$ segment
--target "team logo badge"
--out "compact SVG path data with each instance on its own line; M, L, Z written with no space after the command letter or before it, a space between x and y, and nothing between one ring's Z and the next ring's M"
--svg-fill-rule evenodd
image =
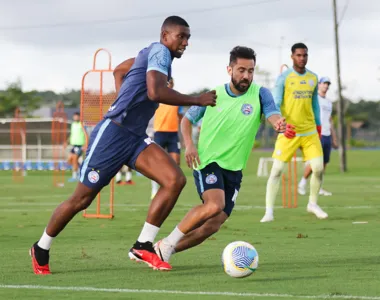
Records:
M93 170L94 171L89 172L88 175L88 179L91 183L95 183L99 181L99 176L98 172L97 172Z
M303 80L299 83L302 84L306 84L306 82L307 81Z
M313 87L315 84L313 79L310 79L308 82L311 87Z
M217 181L217 177L213 174L209 174L206 178L205 180L207 184L215 184Z
M241 111L244 115L248 115L252 114L253 110L253 108L251 104L243 104L241 110Z

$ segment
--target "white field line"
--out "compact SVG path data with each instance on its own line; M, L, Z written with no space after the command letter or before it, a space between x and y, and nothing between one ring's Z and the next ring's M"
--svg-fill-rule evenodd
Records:
M380 297L376 296L366 296L344 295L300 295L286 294L264 293L247 293L225 292L199 291L162 290L144 289L107 288L83 287L67 287L53 286L31 285L8 285L0 284L0 289L23 289L46 290L61 291L84 292L92 292L115 293L122 293L129 294L133 293L138 294L169 294L180 295L215 296L238 297L259 297L278 298L313 299L351 299L374 300L380 300Z

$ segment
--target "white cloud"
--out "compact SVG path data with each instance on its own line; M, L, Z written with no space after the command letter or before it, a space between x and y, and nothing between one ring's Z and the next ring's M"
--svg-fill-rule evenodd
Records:
M261 68L270 71L276 78L280 63L292 64L289 58L291 44L302 40L308 45L310 54L308 67L321 76L328 75L333 81L331 96L336 88L336 72L331 0L284 0L253 5L243 5L264 0L232 2L225 0L203 2L199 0L184 3L176 1L140 1L104 0L95 2L87 0L78 1L70 0L51 1L43 0L36 1L18 0L18 6L5 1L0 2L0 41L2 46L0 82L0 89L20 76L25 89L50 89L61 91L71 88L79 88L82 74L92 66L92 56L97 48L104 47L112 51L113 59L113 66L127 58L135 55L141 48L158 39L160 24L166 15L182 12L190 24L193 36L189 47L184 57L173 64L174 75L177 89L184 92L190 92L203 87L212 87L228 80L225 68L228 62L229 51L238 44L253 47L258 54L258 64ZM345 95L351 98L379 99L378 90L380 71L380 40L374 38L380 30L380 1L372 0L351 0L340 28L340 38L342 77L343 83L347 88ZM126 22L95 23L72 26L73 22L88 22L92 20L117 20L136 17L134 16L154 16ZM49 26L41 28L17 30L4 29L41 24L66 24L66 26ZM197 11L203 8L238 5L234 8ZM347 1L339 0L340 13ZM279 47L282 43L281 53Z

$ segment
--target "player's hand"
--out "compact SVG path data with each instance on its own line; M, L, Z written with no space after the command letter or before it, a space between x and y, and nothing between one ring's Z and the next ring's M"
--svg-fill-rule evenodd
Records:
M339 147L339 146L338 142L336 138L333 138L332 141L332 146L334 149L338 149Z
M202 94L197 97L197 105L200 106L215 106L216 104L216 97L217 99L216 91L214 90Z
M296 135L295 126L290 124L286 124L286 128L284 134L285 137L289 139L293 139Z
M190 145L190 146L186 148L185 155L186 160L188 167L192 169L195 167L195 168L200 165L200 161L197 149L196 148L194 145Z
M322 130L321 125L317 125L316 127L319 137L320 139L321 137L321 128Z
M278 119L273 126L276 131L280 133L282 133L286 131L286 122L284 117L283 117L279 119Z

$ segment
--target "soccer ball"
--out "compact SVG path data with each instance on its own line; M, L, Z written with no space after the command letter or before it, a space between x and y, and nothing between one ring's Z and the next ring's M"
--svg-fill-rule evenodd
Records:
M246 242L242 241L236 241L227 245L224 250L222 254L222 262L224 269L225 273L232 277L238 278L250 276L258 267L259 258L258 254L255 248L250 244Z

